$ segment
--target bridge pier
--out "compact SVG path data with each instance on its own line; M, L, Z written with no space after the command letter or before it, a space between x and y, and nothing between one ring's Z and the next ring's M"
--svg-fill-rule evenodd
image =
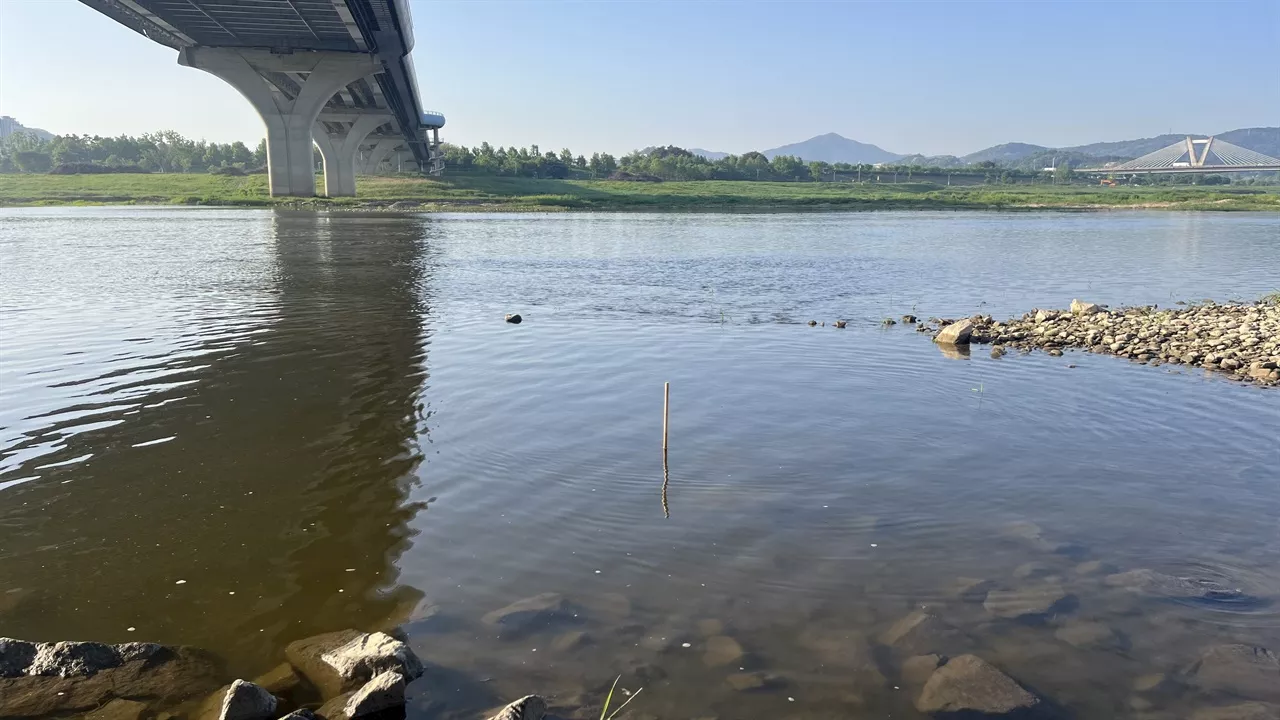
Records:
M367 174L374 174L383 161L394 151L396 147L402 144L399 140L391 138L385 138L377 141L363 165L362 169L362 173Z
M379 114L359 115L346 133L331 133L326 130L322 122L316 121L312 136L322 155L324 166L325 195L329 197L350 197L356 195L356 163L359 150L366 137L380 126L393 120L392 116Z
M301 51L278 55L267 50L197 47L185 47L179 52L179 64L209 72L231 85L255 107L266 126L269 183L272 196L291 196L310 197L315 195L315 178L312 160L313 128L321 110L334 94L348 84L377 72L380 68L374 56L356 53ZM334 154L335 184L345 183L338 156ZM349 177L350 194L354 195L354 153L352 149ZM291 79L283 73L306 74L300 86ZM329 182L330 157L326 155L326 187Z

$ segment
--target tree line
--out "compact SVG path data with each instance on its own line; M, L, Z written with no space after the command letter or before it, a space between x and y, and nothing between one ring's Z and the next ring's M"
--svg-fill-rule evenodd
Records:
M962 167L935 167L916 164L880 165L808 161L784 154L771 158L754 151L713 160L676 146L655 147L633 151L617 159L608 153L576 154L568 149L543 152L536 144L526 148L493 146L486 142L474 147L442 144L446 171L501 176L559 179L605 178L658 181L731 180L784 182L847 181L905 182L920 180L949 182L952 176L992 184L1034 181L1070 182L1076 180L1070 163L1059 163L1052 173L1026 167L1008 167L989 161ZM0 140L0 173L97 172L229 173L236 174L263 171L267 156L265 139L252 150L242 142L218 143L189 139L171 130L113 137L68 135L45 141L30 133L18 132ZM1229 180L1223 176L1166 175L1142 177L1139 184L1168 184L1275 183L1269 178Z
M47 173L61 167L81 167L88 166L117 171L182 173L205 172L234 168L239 171L249 172L266 165L266 145L263 139L254 150L239 141L225 144L192 140L172 131L161 131L134 136L123 135L115 137L68 135L45 141L30 133L18 132L0 140L0 172Z

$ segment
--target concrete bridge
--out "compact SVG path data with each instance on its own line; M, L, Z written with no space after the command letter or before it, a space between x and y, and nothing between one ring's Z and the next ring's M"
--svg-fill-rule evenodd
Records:
M438 173L443 167L437 131L445 124L441 113L422 110L410 54L414 42L409 0L79 0L85 4L154 41L178 50L178 63L208 72L231 84L255 107L265 123L270 189L273 196L312 196L316 194L312 146L318 147L323 157L325 196L354 196L356 172L371 172L393 152L408 152L420 171Z

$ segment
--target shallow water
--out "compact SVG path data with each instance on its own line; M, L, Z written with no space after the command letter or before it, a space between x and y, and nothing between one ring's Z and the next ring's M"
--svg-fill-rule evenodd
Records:
M357 216L227 209L0 209L0 635L37 639L150 640L210 647L245 677L278 663L283 643L328 629L402 627L432 670L414 687L413 717L466 717L532 690L554 695L553 707L596 706L613 678L644 692L631 706L635 717L916 717L897 654L878 642L894 621L923 606L966 633L957 651L974 651L1080 718L1133 716L1229 700L1176 682L1137 694L1134 679L1156 672L1176 678L1210 644L1239 641L1280 650L1280 394L1202 373L1084 354L950 358L908 327L881 328L884 316L1010 314L1082 300L1116 304L1255 298L1280 287L1280 216L1257 214L878 213L815 215ZM1237 602L1180 602L1128 592L1103 582L1107 573L1141 568L1214 580L1246 594ZM1003 619L954 592L961 576L1015 589L1059 583L1067 597L1043 618ZM577 614L513 638L480 621L485 613L539 592L563 593ZM662 382L672 382L669 518L662 508ZM1103 621L1115 638L1080 649L1054 635L1079 620ZM727 665L707 666L707 635L731 635L745 652ZM776 674L767 688L744 694L724 684L740 668ZM553 646L570 629L588 633L572 651Z

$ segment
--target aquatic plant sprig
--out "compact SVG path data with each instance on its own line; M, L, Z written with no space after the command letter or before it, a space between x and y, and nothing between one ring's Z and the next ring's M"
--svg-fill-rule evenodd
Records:
M600 715L600 720L611 720L616 716L633 700L642 692L643 687L639 689L633 694L615 710L611 714L609 711L613 695L621 676L620 674L615 679L607 696L604 706Z

